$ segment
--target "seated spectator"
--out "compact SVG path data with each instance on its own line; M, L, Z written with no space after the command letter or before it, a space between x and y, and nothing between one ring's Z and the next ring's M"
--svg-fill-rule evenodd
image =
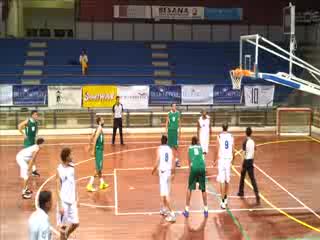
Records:
M88 71L88 57L85 50L82 50L82 52L79 58L79 61L81 65L82 69L82 75L87 75Z

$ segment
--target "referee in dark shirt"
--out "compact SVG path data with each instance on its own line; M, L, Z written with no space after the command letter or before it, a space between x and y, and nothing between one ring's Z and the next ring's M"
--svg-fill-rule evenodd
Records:
M251 137L252 131L252 130L249 126L246 130L246 135L247 137L243 144L243 148L244 156L241 174L238 196L243 197L244 195L244 184L246 173L247 171L256 196L256 201L259 206L260 202L260 198L258 189L254 173L254 159L256 147L255 143Z
M115 140L117 129L118 127L119 129L120 137L120 141L122 145L124 145L122 127L123 126L122 124L123 106L120 102L120 98L121 97L117 96L115 105L113 105L112 110L114 119L113 122L113 131L112 140L112 144L115 144Z

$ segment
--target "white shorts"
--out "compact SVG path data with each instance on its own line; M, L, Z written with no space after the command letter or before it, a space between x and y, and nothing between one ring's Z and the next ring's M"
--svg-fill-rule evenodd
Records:
M170 170L164 171L159 170L159 174L160 196L163 197L169 197L171 185L171 172Z
M230 182L231 170L231 165L232 159L228 158L226 159L219 159L218 164L218 171L217 180L219 183L223 183L227 182L228 183Z
M64 209L64 213L63 217L60 213L58 207L57 210L57 225L76 224L78 224L79 223L78 208L76 203L71 204L63 202L62 205Z
M16 160L20 168L20 177L25 180L27 180L29 178L28 169L28 164L23 158L23 157L18 156L17 155Z
M203 152L204 153L208 153L209 145L209 139L208 137L204 139L201 139L200 137L200 144L202 148Z

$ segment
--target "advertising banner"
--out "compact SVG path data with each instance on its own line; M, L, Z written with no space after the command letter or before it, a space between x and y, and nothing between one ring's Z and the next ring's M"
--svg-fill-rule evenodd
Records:
M49 86L48 89L48 107L52 109L77 109L81 108L81 100L82 90L81 86Z
M149 94L149 86L119 86L118 89L118 96L120 96L120 100L123 105L124 109L146 109L148 108Z
M241 8L205 8L205 18L206 20L215 21L241 21L243 18L243 9Z
M12 106L13 104L13 89L12 85L0 85L0 106Z
M214 88L214 104L240 104L241 102L241 90L236 90L232 89L232 85L215 85Z
M151 19L151 6L135 5L114 5L114 18L130 18Z
M250 86L250 85L244 87L245 105L251 107L249 106L262 107L271 106L273 105L274 95L275 88L274 85L258 85Z
M183 85L182 88L182 104L185 105L206 105L213 104L213 85Z
M17 106L34 106L47 105L48 103L48 89L47 85L14 85L13 88L13 104Z
M152 85L150 87L149 104L152 105L168 105L174 103L180 104L181 102L181 86L168 86Z
M152 6L152 17L157 20L164 19L171 19L190 20L194 20L198 19L200 20L204 19L204 7L196 7L176 6Z
M119 89L115 86L109 85L97 85L93 86L83 86L82 91L82 106L86 108L110 108L115 104L117 93L117 89Z

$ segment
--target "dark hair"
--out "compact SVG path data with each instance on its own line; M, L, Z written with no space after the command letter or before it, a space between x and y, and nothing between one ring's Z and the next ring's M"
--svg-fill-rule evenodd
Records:
M246 130L246 134L249 138L252 134L252 130L251 127L247 127Z
M101 117L99 115L96 119L96 123L99 124L101 120Z
M225 122L222 126L223 131L227 131L228 129L228 124L226 123Z
M42 138L38 138L36 142L37 145L40 145L44 143L44 139Z
M195 135L194 137L193 135L191 144L193 145L197 145L198 143L198 139Z
M120 99L120 96L116 96L116 99Z
M71 153L71 149L67 147L68 148L63 148L60 155L62 161L65 162L66 162Z
M163 145L167 144L168 139L166 135L162 135L161 140L161 144Z
M32 110L31 112L31 116L36 113L38 113L38 111L36 110Z
M51 191L41 191L39 195L38 204L39 202L39 207L42 209L44 209L46 204L47 203L52 200L52 195Z

